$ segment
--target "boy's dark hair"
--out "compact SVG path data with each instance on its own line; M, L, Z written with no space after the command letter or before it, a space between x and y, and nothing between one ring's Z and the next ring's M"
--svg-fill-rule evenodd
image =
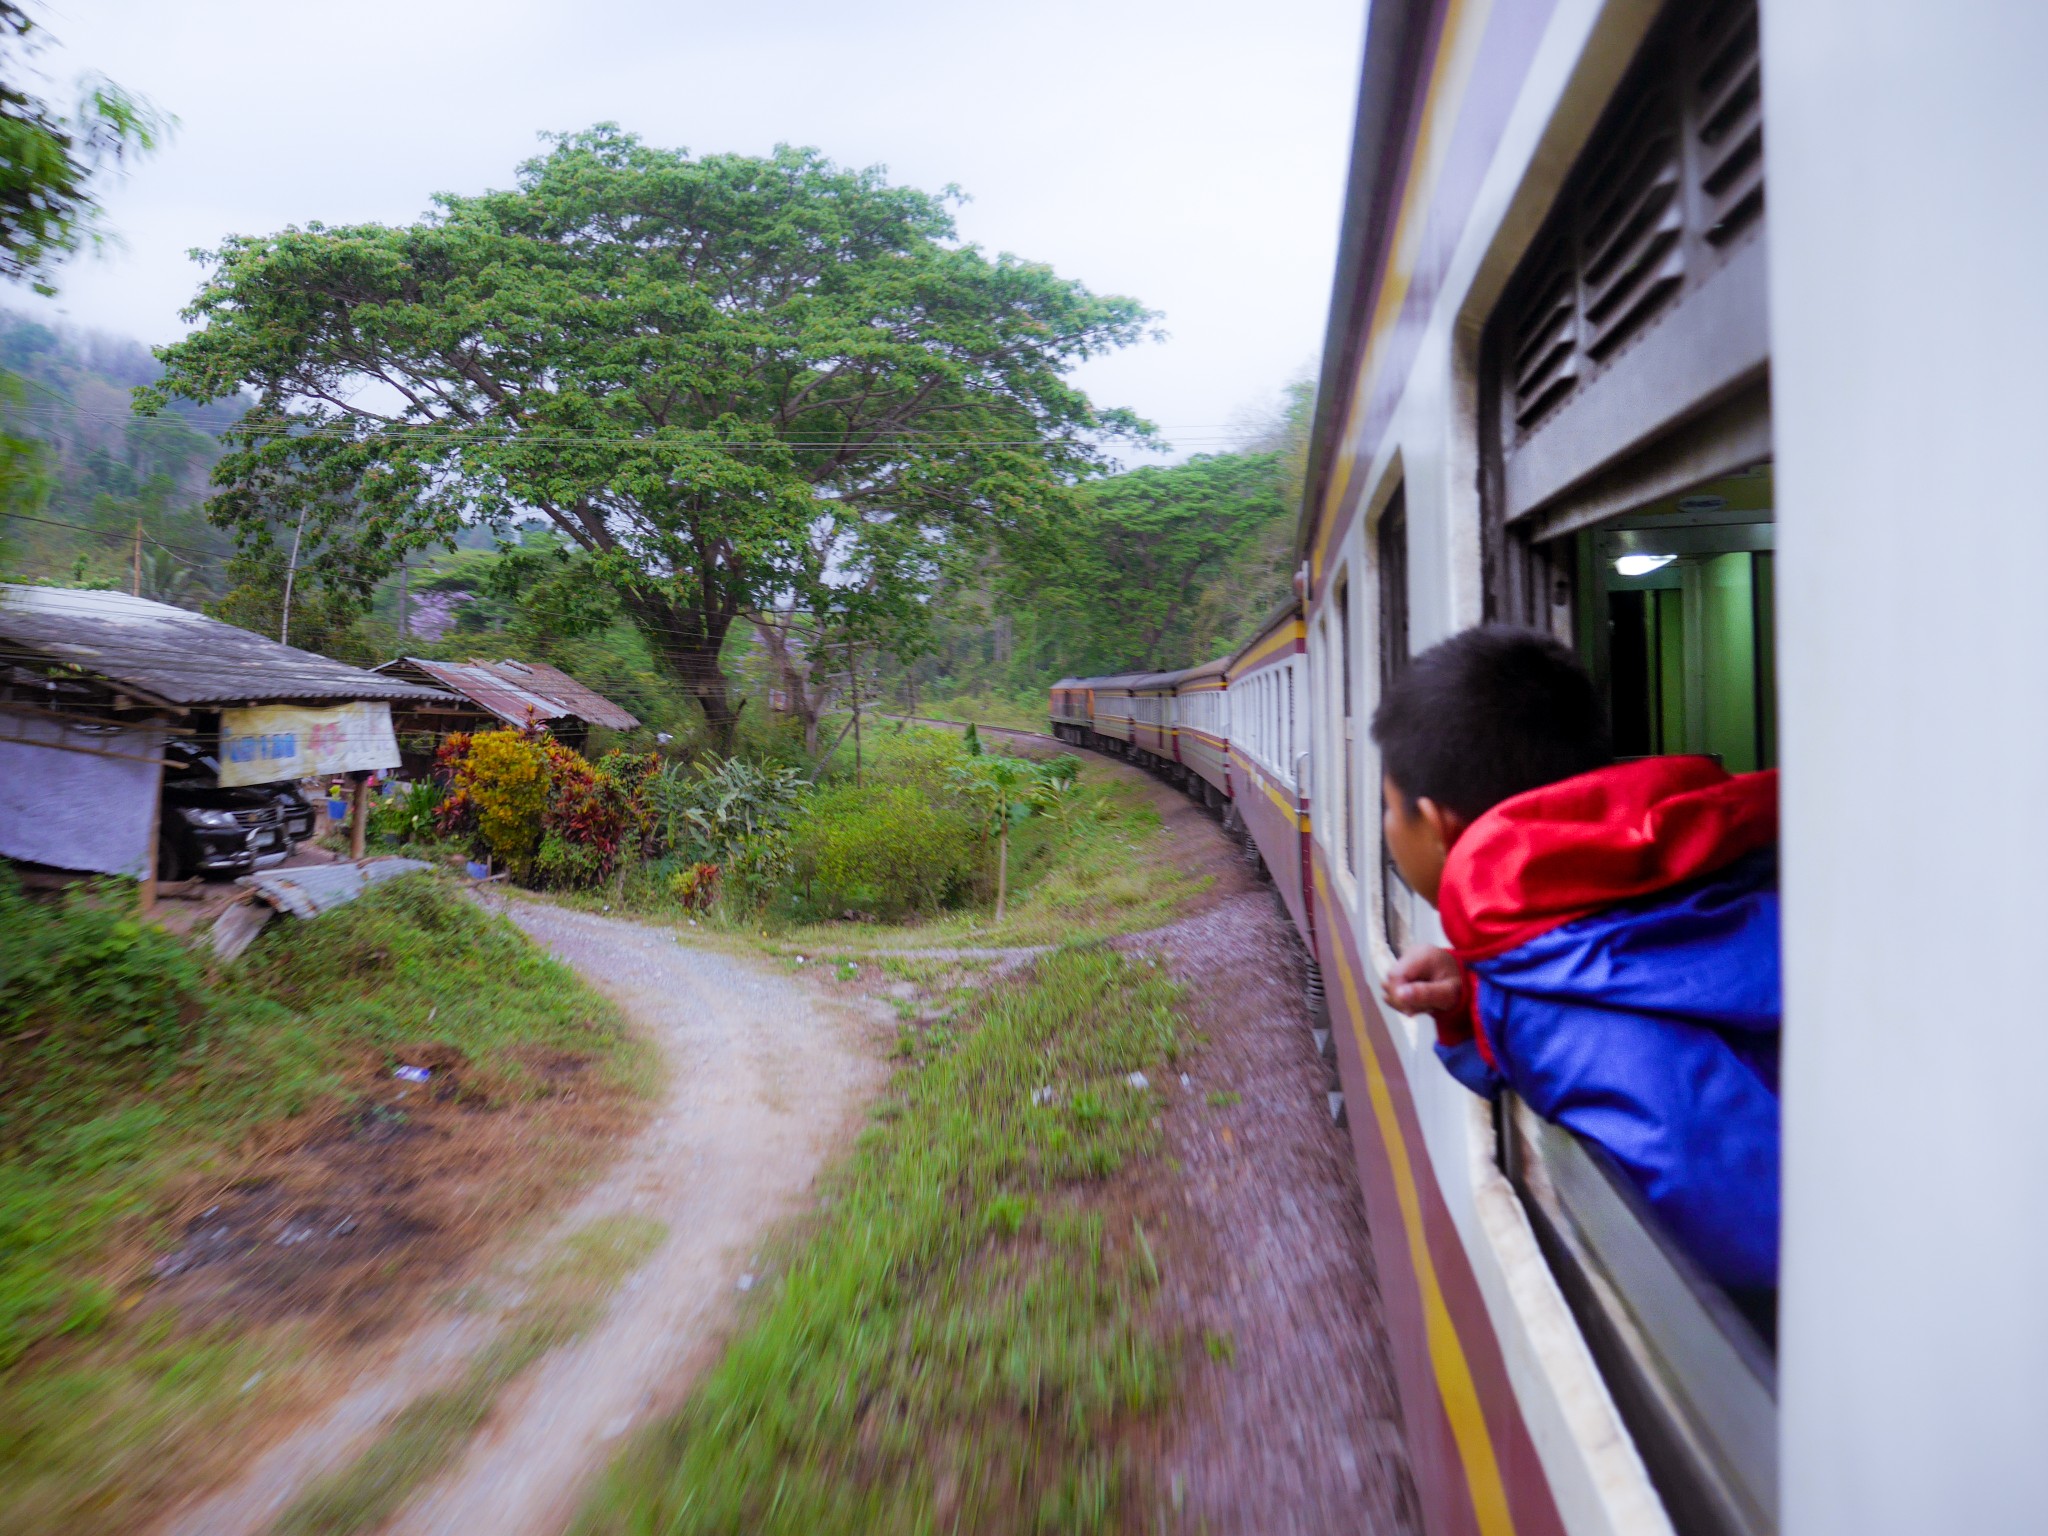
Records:
M1410 803L1425 797L1469 821L1514 795L1606 765L1612 757L1604 711L1590 677L1566 647L1536 631L1499 624L1468 629L1416 656L1386 690L1370 724L1386 774Z

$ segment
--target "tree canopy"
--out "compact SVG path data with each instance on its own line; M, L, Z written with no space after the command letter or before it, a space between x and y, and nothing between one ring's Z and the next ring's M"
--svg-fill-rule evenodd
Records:
M1077 362L1140 338L1150 317L1134 299L1099 296L1043 266L959 244L945 198L889 184L879 170L845 170L811 149L692 158L606 126L554 139L506 191L439 198L433 216L410 226L311 227L224 241L187 316L198 329L160 352L167 374L142 402L215 399L246 387L256 398L215 472L214 517L259 547L300 522L331 580L361 583L466 524L540 511L571 541L580 574L634 622L722 739L737 716L717 655L733 622L790 603L845 610L848 592L882 606L913 604L948 542L1022 535L1071 502L1076 481L1102 468L1107 439L1149 430L1127 412L1099 410L1064 377Z
M28 56L40 38L26 8L9 0L0 0L0 277L30 281L40 292L52 292L47 276L50 266L98 235L95 184L111 166L158 143L168 122L146 103L102 78L83 81L77 107L68 111L47 101L34 77Z
M1187 665L1202 658L1193 651L1219 640L1200 624L1209 587L1230 570L1264 529L1284 525L1290 517L1278 455L1264 452L1196 456L1181 465L1140 469L1097 482L1082 493L1076 515L1062 524L1057 540L1004 567L1005 607L1031 613L1038 631L1055 642L1056 665L1069 672L1094 673Z

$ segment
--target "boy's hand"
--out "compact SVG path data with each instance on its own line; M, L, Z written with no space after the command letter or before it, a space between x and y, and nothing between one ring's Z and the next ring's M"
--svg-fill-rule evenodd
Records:
M1462 1003L1464 990L1462 972L1454 955L1442 948L1411 949L1404 954L1388 974L1383 987L1383 995L1388 1005L1405 1015L1457 1013Z

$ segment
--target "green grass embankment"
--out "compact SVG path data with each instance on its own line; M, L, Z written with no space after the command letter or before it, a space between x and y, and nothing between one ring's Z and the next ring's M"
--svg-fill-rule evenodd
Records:
M135 915L113 891L83 892L61 907L31 903L0 870L0 1486L6 1487L10 1531L123 1531L234 1453L233 1440L293 1399L322 1395L323 1318L295 1313L290 1277L267 1290L236 1267L288 1263L259 1206L266 1188L312 1187L346 1159L364 1175L350 1199L373 1187L379 1163L402 1153L431 1174L436 1146L457 1150L488 1137L503 1168L460 1167L471 1231L437 1217L436 1257L446 1261L516 1214L492 1208L493 1180L516 1182L522 1202L570 1181L600 1141L550 1141L551 1095L573 1078L577 1115L621 1118L650 1064L610 1006L506 923L425 876L397 880L311 923L277 920L237 965L223 970ZM250 1214L234 1253L211 1254L182 1281L163 1267L177 1249L194 1250L193 1224L209 1203ZM393 1065L422 1058L448 1064L438 1082L461 1083L459 1103L399 1099ZM411 1255L403 1193L390 1196L389 1269ZM354 1297L353 1329L403 1314L403 1300L371 1318ZM327 1244L337 1264L359 1262L340 1238Z
M681 1411L638 1439L595 1491L575 1529L590 1536L645 1532L831 1536L835 1533L1124 1529L1149 1492L1133 1485L1123 1444L1171 1394L1175 1353L1150 1311L1159 1276L1152 1245L1119 1175L1138 1174L1159 1143L1157 1088L1131 1082L1133 1071L1160 1079L1179 1048L1175 987L1156 969L1097 947L1046 956L1028 979L1001 982L969 1004L956 1024L906 1033L903 1064L851 1157L827 1185L823 1208L726 1353Z

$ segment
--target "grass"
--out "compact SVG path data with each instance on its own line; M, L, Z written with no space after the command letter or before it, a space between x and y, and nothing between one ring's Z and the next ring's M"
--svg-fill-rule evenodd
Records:
M511 1314L499 1336L476 1357L456 1384L420 1397L394 1416L377 1441L348 1467L312 1485L272 1527L275 1536L348 1536L383 1525L422 1484L452 1463L491 1410L504 1388L551 1350L585 1332L602 1315L605 1298L652 1254L668 1234L665 1225L649 1218L620 1215L598 1219L573 1236L538 1275L532 1294Z
M1003 924L993 923L987 902L914 924L839 922L788 927L776 937L797 950L845 945L882 952L892 947L1054 945L1145 930L1175 920L1186 902L1209 887L1210 876L1191 876L1175 859L1158 810L1142 785L1117 776L1100 763L1084 759L1077 801L1065 824L1036 816L1012 828L1009 906Z
M1176 988L1156 970L1092 947L1047 955L1030 979L998 983L969 1006L955 1029L908 1033L914 1044L848 1162L832 1180L814 1229L761 1296L750 1321L682 1410L637 1439L594 1492L575 1529L585 1533L774 1533L1104 1531L1122 1528L1147 1491L1132 1486L1118 1439L1152 1415L1171 1392L1176 1357L1149 1315L1159 1267L1141 1225L1116 1210L1113 1176L1157 1151L1155 1094L1125 1081L1137 1069L1159 1074L1177 1051Z
M300 1328L190 1324L152 1298L149 1265L177 1239L169 1219L189 1195L237 1180L265 1150L354 1102L365 1073L384 1079L400 1051L439 1044L466 1057L464 1091L501 1104L539 1098L550 1090L528 1064L536 1049L592 1063L589 1079L622 1088L645 1076L648 1058L608 1005L511 927L426 876L394 881L311 923L278 920L234 968L214 970L176 940L140 922L113 891L84 892L62 907L37 906L0 882L0 1427L0 1484L8 1488L11 1531L115 1530L236 1425L252 1423L305 1382L316 1348Z

